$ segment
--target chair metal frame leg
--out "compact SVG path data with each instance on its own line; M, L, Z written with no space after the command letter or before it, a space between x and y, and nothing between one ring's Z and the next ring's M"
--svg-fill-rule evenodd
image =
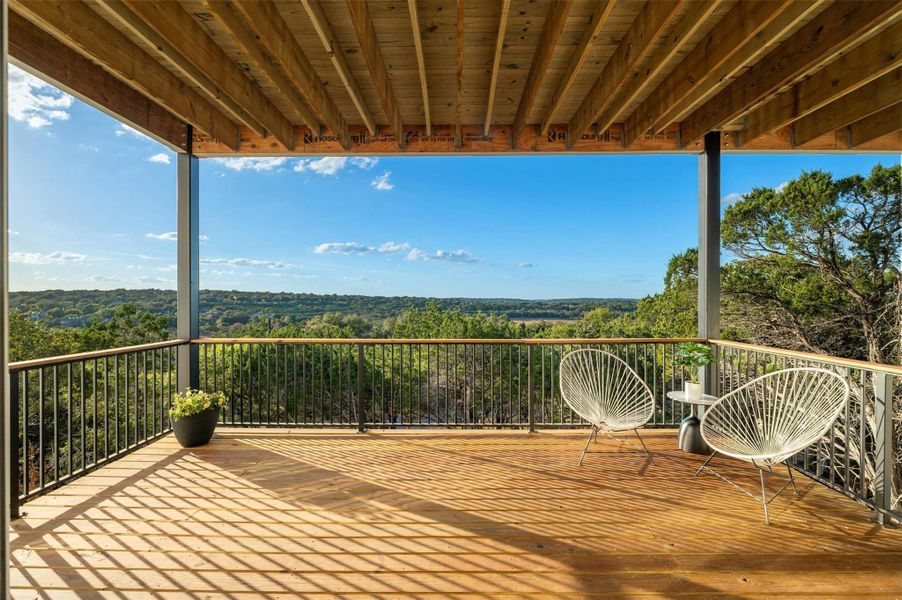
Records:
M647 457L651 458L651 452L650 452L641 436L638 429L634 429L633 431L635 432L645 453Z
M761 496L759 497L740 486L719 473L715 470L706 466L710 460L714 456L715 452L696 473L697 474L704 468L720 479L757 501L761 502L763 507L765 524L769 525L768 505L785 491L788 486L792 485L797 495L794 479L790 466L783 464L788 468L789 480L769 498L767 496L764 477L766 473L773 473L773 467L777 465L760 465L754 461L751 462L759 471L761 492Z
M597 435L599 430L597 426L593 425L589 435L587 439L583 450L578 462L578 468L582 465L584 457L588 451L589 446L592 441L597 438Z
M695 473L695 476L698 476L709 464L717 453L716 451L713 451L704 462L697 470Z

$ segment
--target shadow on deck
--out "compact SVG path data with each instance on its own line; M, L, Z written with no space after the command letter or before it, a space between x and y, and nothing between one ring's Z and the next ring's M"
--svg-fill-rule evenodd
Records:
M709 474L692 477L702 458L675 450L675 431L653 429L642 434L655 456L647 460L631 437L616 441L599 438L580 469L575 466L585 432L423 431L370 432L221 429L210 446L183 451L170 436L24 506L25 517L14 522L12 586L15 598L163 598L414 597L418 598L635 596L650 597L897 597L902 587L902 532L870 524L868 510L808 479L798 478L800 496L783 495L771 504L772 526L764 525L759 504ZM716 468L747 489L755 490L758 472L741 463L716 458ZM772 476L772 491L784 483L782 474Z

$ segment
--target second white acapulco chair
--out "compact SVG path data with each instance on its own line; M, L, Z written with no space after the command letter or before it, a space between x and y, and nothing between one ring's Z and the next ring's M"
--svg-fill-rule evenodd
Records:
M591 442L601 432L609 436L613 432L634 430L647 456L651 456L638 430L652 418L655 407L654 396L648 386L626 362L611 353L594 349L582 349L569 352L562 360L560 366L560 386L563 399L574 412L591 424L591 431L577 465L581 465Z
M850 394L849 384L839 374L825 369L805 367L780 370L760 376L724 396L707 409L701 421L701 435L713 452L695 474L700 473L717 453L751 463L760 470L761 499L709 468L716 475L753 498L762 502L765 522L769 524L768 505L790 485L796 490L792 470L786 464L789 480L768 500L763 475L816 442L831 428L846 404Z

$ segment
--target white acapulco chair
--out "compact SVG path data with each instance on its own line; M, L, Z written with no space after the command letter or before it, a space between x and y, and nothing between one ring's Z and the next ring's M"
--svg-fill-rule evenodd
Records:
M563 399L575 413L590 423L592 428L578 463L580 467L590 443L601 432L610 437L611 432L634 430L647 456L651 456L638 430L650 420L654 412L655 404L654 396L648 386L626 362L611 353L595 349L581 349L570 352L560 362L560 386Z
M768 505L791 484L796 495L797 491L791 468L783 462L818 441L831 428L846 404L851 390L845 379L835 372L818 368L790 368L769 373L756 378L724 396L708 408L701 420L701 435L713 452L696 473L697 476L706 466L712 473L762 503L765 523L769 524ZM707 466L717 453L751 463L759 469L761 488L761 499L732 482ZM767 498L764 480L765 472L769 473L782 462L786 466L789 479L771 498Z

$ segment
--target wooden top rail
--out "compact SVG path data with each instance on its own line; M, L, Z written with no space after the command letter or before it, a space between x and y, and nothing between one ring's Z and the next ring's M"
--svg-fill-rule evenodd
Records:
M531 338L527 339L487 338L469 339L465 338L443 339L379 338L220 338L199 338L192 340L192 344L262 344L281 345L304 344L384 345L437 344L483 344L506 345L562 345L566 344L587 345L613 345L692 342L703 343L707 340L700 338L577 338L555 339Z
M850 368L884 372L898 376L902 376L902 366L851 359L837 357L808 352L779 349L766 346L748 343L717 339L708 339L708 343L718 346L764 353L790 358L815 361L821 363Z
M109 349L71 354L67 355L29 360L10 363L8 368L10 372L20 370L77 362L118 355L178 346L188 344L190 340L184 339L178 339Z

